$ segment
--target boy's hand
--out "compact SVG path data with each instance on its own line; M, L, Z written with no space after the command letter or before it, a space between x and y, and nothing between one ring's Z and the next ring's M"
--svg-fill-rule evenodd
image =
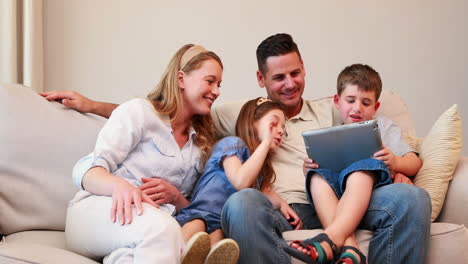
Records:
M318 169L319 167L319 165L312 160L313 159L307 158L305 160L304 158L303 171L304 175L306 175L309 170L312 169Z
M401 173L393 173L391 174L393 182L394 183L404 183L412 185L414 185L414 184L410 178L405 175Z
M392 172L396 170L398 166L397 163L398 161L398 157L394 155L392 151L384 145L383 144L383 148L379 151L374 154L374 158L382 161L387 165L388 169Z

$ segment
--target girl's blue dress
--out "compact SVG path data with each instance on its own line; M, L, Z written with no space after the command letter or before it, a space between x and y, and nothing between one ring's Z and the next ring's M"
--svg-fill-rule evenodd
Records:
M205 166L205 171L198 181L195 187L192 199L190 204L182 209L180 211L176 218L181 226L190 221L196 219L201 219L205 221L207 228L207 232L210 233L217 229L221 229L220 221L220 217L222 209L226 201L231 195L237 191L228 180L222 164L224 158L235 155L244 163L250 156L249 150L241 138L231 136L221 139L214 147L211 155ZM258 177L256 186L258 190L261 183L261 177Z

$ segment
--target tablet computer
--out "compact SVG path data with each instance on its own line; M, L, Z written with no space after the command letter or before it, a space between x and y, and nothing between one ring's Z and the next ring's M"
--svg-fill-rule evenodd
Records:
M382 143L377 120L372 120L349 124L313 130L303 132L302 135L304 139L307 153L310 158L319 165L319 168L324 168L336 171L341 171L353 163L363 159L371 158L373 154L382 148Z

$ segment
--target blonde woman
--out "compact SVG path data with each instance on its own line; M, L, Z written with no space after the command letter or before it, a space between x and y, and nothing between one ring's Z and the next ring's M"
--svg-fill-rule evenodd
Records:
M219 95L223 66L218 56L200 46L189 44L179 49L173 57L155 90L145 99L133 99L117 107L99 134L93 153L80 160L74 168L73 180L82 189L69 204L66 227L66 237L69 248L79 254L109 263L179 263L184 246L184 242L180 227L172 216L180 209L190 204L186 197L190 194L215 141L215 131L210 115L211 106Z

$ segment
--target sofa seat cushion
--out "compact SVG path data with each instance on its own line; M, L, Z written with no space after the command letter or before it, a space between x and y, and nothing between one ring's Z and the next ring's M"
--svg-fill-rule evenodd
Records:
M0 243L0 263L13 263L17 264L30 263L37 263L60 264L66 263L69 264L98 264L97 262L82 256L66 250L32 243Z
M431 235L427 260L427 264L438 263L468 263L468 231L464 225L460 225L447 223L433 223L431 226Z
M18 232L7 236L3 238L3 243L30 243L39 244L52 247L68 250L66 245L65 234L63 231L26 231L22 232Z
M468 263L468 229L463 225L444 223L431 223L430 245L426 263L428 264L453 263ZM304 240L315 236L322 232L322 229L315 229L313 230L308 230L288 231L283 233L284 239L289 243L295 240ZM358 230L356 236L362 252L367 255L370 241L372 237L372 232L365 230ZM292 264L303 263L296 259L293 259Z

